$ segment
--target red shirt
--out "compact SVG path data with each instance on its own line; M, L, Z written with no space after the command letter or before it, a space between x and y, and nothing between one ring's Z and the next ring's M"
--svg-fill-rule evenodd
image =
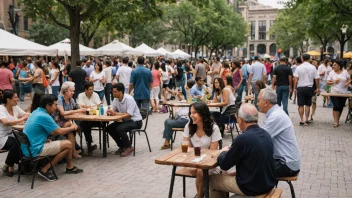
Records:
M8 89L13 90L13 87L11 83L11 78L13 78L13 73L8 69L1 68L0 71L0 89L2 90L6 90Z
M271 72L271 70L272 64L269 62L265 63L264 63L267 73L267 74Z

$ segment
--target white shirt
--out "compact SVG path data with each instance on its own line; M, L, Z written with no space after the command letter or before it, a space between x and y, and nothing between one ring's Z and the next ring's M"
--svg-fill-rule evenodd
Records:
M327 80L331 81L335 81L335 80L339 79L339 82L332 85L331 93L338 93L343 94L347 93L348 86L344 86L349 78L350 78L350 76L346 70L344 70L339 74L337 74L333 71L332 70L327 78Z
M119 67L119 69L117 71L116 76L119 76L119 82L123 84L124 84L125 88L128 88L130 83L130 79L132 70L133 69L129 67L124 65L124 66Z
M103 71L105 74L106 79L106 83L111 83L112 79L112 67L110 66L105 68L104 67Z
M166 65L166 69L168 72L169 70L171 74L174 74L174 67L173 69L171 65ZM169 75L169 79L172 78L172 75Z
M296 70L294 74L294 77L298 77L298 83L297 87L313 87L314 79L319 79L319 75L317 71L316 67L311 64L307 62L305 62L300 65L300 66L296 68Z
M14 106L12 107L13 109L14 116L11 116L8 112L4 105L0 105L0 119L6 119L10 121L15 120L17 120L25 114L26 112L22 110L19 106ZM10 126L6 126L0 122L0 148L2 149L5 145L6 142L8 138L8 136L14 137L12 134L12 127Z
M55 79L55 77L59 72L59 70L57 69L51 69L50 72L50 79L51 81ZM58 75L56 79L54 82L53 82L51 86L60 86L59 77Z
M98 94L94 92L93 93L91 97L89 99L87 96L85 92L78 94L77 102L80 106L82 105L91 106L95 106L101 104L101 101Z
M142 119L142 115L141 117L140 111L134 99L131 95L125 93L121 102L120 102L118 98L114 98L113 102L112 103L112 108L115 112L116 111L124 113L127 113L131 115L131 119L134 121L141 121Z
M212 142L216 142L222 139L221 134L219 128L215 123L213 126L213 132L211 136L209 137L206 135L199 137L195 134L190 138L192 145L201 143L201 148L205 149L209 149ZM187 123L184 128L183 138L184 137L189 137L189 123Z
M102 80L105 76L105 72L103 72L103 71L99 73L99 74L94 71L90 74L90 78L94 79L92 80L98 79L97 81L93 82L94 86L94 91L100 91L104 90L104 88L103 83L99 80Z
M331 66L326 67L324 64L321 64L318 68L318 73L319 75L324 72L324 76L321 77L322 82L323 81L326 81L329 74L332 70Z

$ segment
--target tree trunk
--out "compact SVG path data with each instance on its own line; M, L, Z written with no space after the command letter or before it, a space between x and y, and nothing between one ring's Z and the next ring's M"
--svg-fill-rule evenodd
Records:
M70 14L70 32L71 50L71 70L76 67L76 61L80 60L79 44L80 32L80 11L78 8L74 8Z

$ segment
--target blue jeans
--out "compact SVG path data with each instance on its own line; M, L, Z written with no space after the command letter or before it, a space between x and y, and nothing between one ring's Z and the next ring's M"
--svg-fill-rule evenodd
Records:
M98 94L101 101L103 101L104 96L105 92L104 94L105 91L103 90L101 91L93 91Z
M288 105L289 91L289 87L288 85L285 85L281 86L277 86L276 90L277 98L277 103L280 107L282 102L283 108L283 109L286 113L288 116L288 107L287 109Z
M187 99L185 87L186 81L186 79L184 75L181 80L176 80L176 85L179 89L180 86L182 90L182 93L185 99Z
M236 103L239 102L243 101L242 100L242 95L244 90L246 86L246 79L243 79L243 80L238 90L238 94L236 99Z
M150 115L151 113L151 112L149 108L150 108L150 99L135 99L136 103L139 109L140 108L147 109L149 113Z
M105 90L105 96L107 103L107 105L110 105L111 101L111 98L114 98L112 97L110 98L112 90L112 84L110 83L106 83Z
M24 97L26 93L31 93L32 89L31 91L31 85L23 85L23 83L20 87L20 101L23 102L24 102Z
M184 128L186 124L187 124L189 120L184 118L179 117L175 119L173 119L169 118L164 121L164 127L163 138L170 141L172 138L172 128Z
M52 94L56 96L57 98L59 94L59 92L60 86L52 86Z

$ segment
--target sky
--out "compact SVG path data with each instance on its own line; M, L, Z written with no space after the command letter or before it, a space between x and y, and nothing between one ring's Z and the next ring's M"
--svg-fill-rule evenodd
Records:
M265 5L266 5L277 8L283 8L283 5L278 3L279 2L283 0L258 0L259 2Z

